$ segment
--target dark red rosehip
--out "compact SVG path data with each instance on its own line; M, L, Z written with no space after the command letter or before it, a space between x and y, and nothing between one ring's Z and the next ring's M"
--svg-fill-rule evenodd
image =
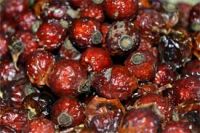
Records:
M47 76L51 69L55 61L54 56L50 53L46 51L38 50L36 51L35 51L31 54L30 55L27 60L26 65L26 72L31 82L32 83L38 86L44 85L46 84Z
M133 18L137 15L138 7L138 1L136 0L104 0L103 4L104 10L107 16L112 19L117 20L129 19Z
M119 55L126 54L128 50L129 51L135 50L138 47L139 43L139 34L138 32L132 24L126 21L119 21L114 23L113 23L109 30L108 34L107 35L106 44L111 55Z
M36 16L32 13L34 12L29 11L28 12L24 12L20 14L19 15L17 19L16 20L18 24L19 25L17 25L19 29L26 30L32 31L30 30L32 30L32 26L35 22L36 20Z
M21 132L23 128L27 122L28 121L27 114L24 110L8 107L1 109L0 112L0 121L1 125L9 126L10 127L14 129L18 132Z
M200 61L198 60L193 60L189 62L185 65L185 66L182 71L184 75L194 75L199 76L200 74Z
M191 102L192 101L198 101L199 103L200 99L200 81L199 77L194 76L190 76L188 77L182 78L178 80L175 82L171 91L172 95L173 100L174 98L174 103L177 104L178 104L189 101Z
M85 7L89 5L91 2L91 0L71 0L69 1L71 5L75 8Z
M8 41L4 36L0 34L0 59L6 56L7 54L8 56Z
M62 97L53 105L51 115L52 120L57 124L62 127L67 127L76 126L80 124L84 121L85 117L84 113L83 112L84 110L81 104L75 99L66 97Z
M73 21L72 26L70 30L70 39L72 39L78 47L82 48L91 47L93 45L97 45L101 43L102 41L102 35L100 31L100 23L97 21L92 19L86 18L80 18L82 19L77 19Z
M92 85L93 83L93 86L100 95L107 98L111 99L118 98L116 99L124 100L128 98L137 87L138 86L137 81L137 80L134 75L131 74L126 67L118 65L117 65L107 69L96 75L95 75Z
M56 129L55 128L55 124L51 121L45 118L36 118L38 119L34 119L28 122L25 126L23 130L24 133L55 133Z
M193 53L200 61L200 32L197 32L194 36L193 38L194 42L193 49Z
M160 64L159 66L158 64L156 75L155 73L154 83L159 84L157 85L161 86L171 83L176 80L177 76L176 72L174 71L172 67L168 64Z
M0 125L0 132L3 133L16 133L16 130L15 129L8 126L2 125Z
M143 84L138 87L139 89L138 88L138 93L141 95L146 95L150 93L156 93L158 90L158 86L157 88L156 84L148 83L147 84Z
M53 23L45 23L45 22L41 24L36 34L39 40L39 46L43 47L48 50L53 50L59 47L61 44L64 38L65 34L65 30L61 25Z
M178 121L179 122L171 122L167 124L162 132L163 133L191 133L190 127L190 123Z
M198 3L194 6L193 6L190 12L189 20L191 29L194 31L200 31L200 3Z
M150 107L156 107L154 108L155 113L158 113L162 119L166 120L170 120L172 116L172 111L173 109L172 104L171 104L169 99L161 96L161 95L150 93L148 94L144 96L143 96L137 100L135 104L134 104L136 108Z
M81 56L81 54L73 45L69 39L66 39L62 45L61 46L59 51L59 55L60 57L65 59L68 60L80 60Z
M94 19L100 22L103 22L104 20L104 14L102 6L94 4L91 4L85 7L80 9L81 10L80 13L80 17L83 18L89 18Z
M110 56L108 52L108 51L105 50L101 48L97 48L93 47L91 48L85 49L87 50L83 52L81 58L81 64L86 67L89 72L91 71L95 72L99 72L103 70L104 69L110 68L112 64L112 61Z
M84 89L88 89L89 86L87 86L88 81L87 78L87 73L86 69L77 61L69 60L67 60L64 59L57 62L56 62L48 76L48 85L52 90L53 92L59 96L64 96L68 95L72 96L76 96L80 93L87 90Z
M87 105L85 113L86 115L86 124L89 128L95 130L93 131L101 133L108 132L117 132L117 131L121 124L125 111L124 107L122 105L119 100L115 99L107 99L98 97L94 97Z
M8 35L8 37L10 37L15 33L16 29L16 23L14 23L10 20L5 20L1 22L0 29L2 34Z
M136 132L139 133L157 133L159 131L160 127L160 120L158 116L150 109L146 108L141 108L143 109L133 109L128 112L125 117L123 121L122 127L119 131L119 133L125 133L123 132L132 133Z
M147 51L137 51L133 52L127 59L126 58L125 65L131 73L132 74L134 74L138 79L143 81L146 80L151 80L155 75L155 73L157 65L157 58L151 53L153 52L150 52L146 50Z

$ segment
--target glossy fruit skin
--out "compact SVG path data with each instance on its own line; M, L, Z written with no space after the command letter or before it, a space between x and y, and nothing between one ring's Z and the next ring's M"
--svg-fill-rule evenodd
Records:
M154 82L155 83L161 86L165 85L169 83L171 83L176 80L177 75L175 71L173 69L169 64L160 64L162 65L158 65L157 71L155 75Z
M188 77L182 78L178 80L174 83L173 88L171 91L172 97L174 99L174 103L177 104L178 104L189 101L191 102L192 101L199 101L200 99L199 95L198 95L200 91L200 79L198 77L194 76L190 76Z
M159 117L155 114L151 110L147 108L142 108L144 109L133 109L128 112L125 117L123 122L122 127L119 131L120 133L127 132L129 133L133 132L142 133L157 133L160 127L160 121Z
M36 34L39 40L39 46L43 47L48 50L53 50L59 47L61 44L64 38L65 34L65 30L61 25L54 23L47 23L45 22L41 24Z
M114 23L113 23L109 30L108 35L107 33L106 44L108 49L111 54L111 55L115 56L118 55L122 55L126 54L126 53L134 50L138 47L139 43L139 34L137 30L135 28L130 22L126 21L118 21ZM128 39L129 37L129 40L128 40L130 44L122 43L124 37L125 39L126 35ZM126 46L123 46L124 45Z
M112 63L111 57L110 56L108 52L108 51L105 50L101 48L90 47L92 48L88 48L82 53L81 60L81 64L86 67L89 72L99 72L110 67L111 67Z
M64 127L69 127L76 126L82 123L84 120L85 119L84 110L81 104L75 99L66 97L63 97L59 99L59 100L55 102L52 108L52 110L51 117L53 121L57 124L59 124L59 126ZM58 118L61 113L66 113L70 116L72 121L71 121L70 125L69 123L66 125L62 125L62 124L58 122Z
M154 106L155 108L154 112L155 111L158 111L161 118L165 120L165 121L169 121L171 119L173 107L170 100L167 98L157 94L150 93L138 99L134 105L137 108L149 107Z
M55 133L55 124L51 121L45 118L36 118L38 119L34 119L28 122L25 126L23 132L26 133L30 133L28 132L35 133L40 133L38 132L43 133Z
M183 73L183 75L187 76L191 75L198 76L200 75L200 61L198 60L193 60L189 62L188 62L185 66L182 71Z
M19 109L8 107L4 107L4 108L0 110L0 121L1 125L9 126L19 132L21 131L28 120L27 116L26 111Z
M59 96L77 96L78 94L78 93L82 92L82 88L85 84L87 80L87 73L86 69L77 61L69 60L67 60L64 59L57 62L56 62L48 76L48 85L52 90L53 92Z
M153 54L152 52L146 50L144 51L136 51L131 54L125 61L125 65L131 73L132 74L136 76L139 80L144 81L150 80L155 76L155 72L157 67L157 59ZM142 63L138 63L134 64L134 57L138 54L144 56L141 58L143 58L141 62Z
M191 133L190 127L189 129L190 124L185 122L171 122L167 124L164 129L162 133Z
M125 114L125 110L124 108L118 99L108 99L95 96L89 103L88 103L85 111L86 117L86 123L87 127L95 131L96 132L102 133L107 132L116 132L120 126L124 115Z
M7 55L9 51L8 50L8 40L4 37L5 36L0 34L0 59L6 56Z
M20 14L19 15L17 19L18 25L18 27L19 29L31 31L32 30L32 26L36 20L36 16L32 13L34 12L29 11L25 11L27 12L24 12Z
M101 5L91 4L85 7L80 9L81 10L80 14L81 18L89 18L94 19L100 22L103 22L104 20L104 13L103 9Z
M96 45L102 42L102 36L100 32L100 23L97 21L92 19L86 18L81 18L73 21L70 31L70 38L75 44L76 45L81 48L92 47L90 46ZM94 42L97 40L93 40L94 34L97 33L98 33L97 39L98 38L97 42Z
M2 125L0 125L0 132L3 133L16 133L15 129L12 128L8 126Z
M116 20L120 20L134 18L136 16L138 8L138 1L136 0L104 0L103 4L104 10L107 16L111 19Z
M54 56L50 53L46 51L40 50L38 50L34 52L28 57L27 63L26 61L26 72L31 82L32 83L38 86L44 85L46 84L47 76L49 72L55 61Z
M131 74L126 67L118 65L116 65L103 71L99 74L95 75L93 82L93 87L95 88L99 95L100 95L106 98L111 99L118 98L116 99L124 100L131 96L132 92L138 87L137 80L134 75Z
M200 3L198 3L194 6L193 6L190 12L189 23L190 21L190 26L193 31L200 31L200 29L198 28L197 28L200 24Z

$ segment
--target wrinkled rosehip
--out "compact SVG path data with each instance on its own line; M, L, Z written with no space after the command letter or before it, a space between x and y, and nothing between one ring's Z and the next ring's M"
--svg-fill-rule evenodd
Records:
M122 127L119 131L120 133L129 132L127 133L132 132L145 133L157 133L159 131L160 127L160 120L158 116L153 112L152 113L151 109L145 108L141 108L143 109L133 109L128 112L125 117L123 122Z
M89 5L91 2L91 0L71 0L69 1L71 5L75 8L85 7Z
M150 93L156 93L158 90L158 86L157 88L156 84L148 83L146 84L142 84L138 87L139 89L138 88L138 93L141 95L146 95Z
M186 75L194 75L199 76L200 74L200 61L198 60L193 60L189 62L188 62L183 69L183 74Z
M111 0L104 0L103 4L104 10L107 16L112 19L117 20L129 19L133 18L137 15L138 7L138 1L136 0L113 0L115 1Z
M8 53L8 41L4 36L0 34L0 59L1 59L7 55Z
M55 133L56 129L55 128L55 124L51 121L45 118L36 118L38 119L34 119L28 122L25 126L23 130L24 133Z
M100 95L107 98L112 99L117 98L121 100L124 100L128 98L137 87L138 86L137 81L137 80L134 75L131 74L126 67L118 65L117 65L103 71L95 76L92 85L93 83L93 86Z
M143 81L146 80L151 80L155 75L157 60L157 58L150 52L146 50L147 51L137 51L133 52L127 59L126 58L125 65L131 73L131 74L135 75L138 79Z
M101 133L108 132L117 132L117 131L121 124L123 117L125 113L124 107L122 105L119 100L115 99L107 99L99 97L94 97L87 105L85 113L86 115L86 123L89 128L95 130L93 131Z
M15 129L8 126L2 125L0 125L0 132L3 133L16 133L16 130Z
M52 120L57 124L62 127L67 127L76 126L80 124L84 121L85 117L84 113L83 112L84 110L81 104L75 99L66 97L62 97L53 105L51 115Z
M16 23L14 23L10 20L6 20L2 21L0 26L1 34L9 35L7 36L10 37L16 32Z
M194 6L193 6L190 12L189 23L190 21L190 26L193 31L200 31L200 3L198 3Z
M138 32L132 24L126 21L120 21L116 22L111 26L107 35L106 44L111 55L121 55L127 53L129 51L135 50L138 47L139 43L139 34Z
M102 35L100 31L100 23L97 21L92 19L86 18L80 18L82 19L77 19L73 21L72 26L70 32L70 39L72 39L78 47L82 48L91 47L93 45L97 45L101 43L102 41Z
M48 50L53 50L59 47L61 44L65 36L65 30L61 25L53 23L45 23L45 22L41 24L36 34L39 40L39 46L43 47Z
M190 124L185 122L177 121L179 122L171 122L166 125L163 131L163 133L191 133L190 126Z
M68 95L73 96L77 96L79 92L80 93L84 91L88 91L89 87L88 81L87 78L87 72L84 68L78 61L68 60L63 59L63 60L58 61L53 67L51 72L49 73L48 78L48 85L52 90L53 92L59 96L64 96Z
M109 53L105 50L101 48L96 48L92 47L92 48L85 49L87 50L83 52L81 58L81 64L86 67L88 71L99 72L110 67L111 67L112 63L111 57L110 57Z
M30 55L27 60L26 65L26 72L31 82L32 83L38 86L44 85L46 84L47 76L51 69L55 61L54 56L50 53L46 51L38 50L30 54Z

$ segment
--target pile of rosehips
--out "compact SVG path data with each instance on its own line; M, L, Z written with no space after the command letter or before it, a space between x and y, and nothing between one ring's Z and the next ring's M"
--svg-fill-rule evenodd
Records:
M200 133L200 2L195 5L190 5L186 3L179 3L175 5L162 0L0 0L0 133L117 133Z

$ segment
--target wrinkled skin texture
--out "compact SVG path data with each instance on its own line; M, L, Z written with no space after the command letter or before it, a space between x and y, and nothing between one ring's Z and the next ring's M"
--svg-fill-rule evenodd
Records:
M107 69L99 74L95 75L93 83L93 87L96 88L97 92L102 96L106 98L112 99L115 98L119 98L120 100L124 100L128 98L137 87L138 86L137 81L137 80L134 75L131 74L126 67L118 65L119 66L114 66L108 69Z
M155 75L155 73L157 65L156 66L157 62L157 59L151 52L147 51L137 51L133 53L126 59L125 64L125 65L131 73L132 74L136 76L139 80L143 81L147 80L151 80ZM138 53L139 53L143 54L145 59L144 60L142 63L138 64L134 64L132 61L132 56Z
M195 60L188 62L183 69L183 74L186 75L194 75L199 76L200 74L200 61L198 60Z
M3 133L16 133L16 131L12 128L8 126L0 125L0 132Z
M87 78L87 72L84 68L78 61L68 60L63 59L63 60L58 61L53 67L51 72L49 73L48 78L48 85L52 90L53 92L59 96L67 96L65 95L73 96L77 96L86 82Z
M8 54L8 42L6 38L2 35L0 33L0 59Z
M156 115L149 109L143 108L145 109L133 109L128 112L125 117L123 122L122 127L119 131L121 133L125 132L130 133L134 132L141 133L157 133L160 127L160 121L158 116Z
M51 53L44 51L39 50L34 52L28 57L28 59L26 63L26 71L30 81L32 82L30 83L36 84L38 86L44 85L46 84L47 76L49 72L55 61L54 57Z
M138 4L137 2L139 1L135 0L104 0L103 5L105 12L109 18L116 20L120 20L134 18L136 16L138 8Z
M108 52L101 48L88 48L87 50L82 53L81 62L82 65L86 67L88 71L99 72L110 67L111 67L112 63L111 57L110 56Z
M189 127L190 124L189 123L181 122L170 122L172 123L168 123L165 127L163 133L191 133L191 129L190 131Z
M119 127L120 127L125 111L119 100L115 99L111 99L109 100L104 98L98 97L94 97L87 105L85 113L86 113L86 123L88 127L95 131L100 133L111 132L116 132Z
M53 106L52 109L51 117L53 121L57 124L59 124L58 119L58 117L60 114L65 112L72 117L72 123L69 125L59 125L63 127L69 126L68 127L76 126L80 124L84 121L85 117L84 113L83 112L84 110L81 104L75 99L70 98L66 97L63 97L61 98L57 101L56 102Z

